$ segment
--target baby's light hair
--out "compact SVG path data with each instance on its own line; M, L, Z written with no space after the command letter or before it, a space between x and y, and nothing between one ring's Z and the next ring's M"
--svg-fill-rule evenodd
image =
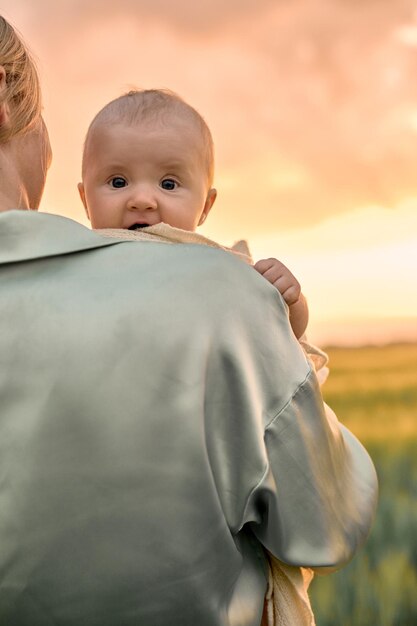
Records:
M214 172L214 149L212 136L207 124L202 116L191 106L175 93L166 89L140 89L132 90L110 102L102 108L94 118L89 127L84 145L82 168L83 178L86 168L86 156L89 140L95 129L103 124L123 123L132 126L144 122L162 122L174 113L180 117L189 119L195 123L200 131L204 147L206 168L209 188L212 184Z
M9 105L10 113L10 124L0 128L0 142L6 142L13 136L27 132L38 122L41 116L41 95L39 79L35 64L28 50L17 32L4 18L0 15L0 63L6 72L6 88L0 96L0 105L4 104Z

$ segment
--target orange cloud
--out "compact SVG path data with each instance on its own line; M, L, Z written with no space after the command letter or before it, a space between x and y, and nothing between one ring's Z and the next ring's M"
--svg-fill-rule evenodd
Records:
M364 1L357 4L348 0L277 1L273 0L204 0L198 3L187 0L128 0L91 2L72 0L62 3L45 0L29 3L24 0L3 0L3 11L21 30L39 58L45 94L45 116L50 126L55 158L43 207L82 219L83 213L76 194L83 137L89 121L100 106L132 85L172 87L201 111L214 132L217 158L218 209L209 219L217 233L231 234L238 222L242 235L315 223L328 216L375 204L394 208L406 197L417 196L417 34L417 19L407 0Z

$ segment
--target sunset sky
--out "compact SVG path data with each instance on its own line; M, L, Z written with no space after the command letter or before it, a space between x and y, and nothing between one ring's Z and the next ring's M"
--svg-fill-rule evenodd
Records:
M277 256L296 273L310 304L312 339L321 342L355 343L417 338L417 3L413 0L221 0L100 0L2 0L1 12L22 34L37 59L44 93L44 114L55 153L41 210L66 216L87 224L76 187L79 180L83 138L92 116L109 100L134 87L166 87L174 90L202 113L211 128L216 148L216 205L201 233L228 245L238 238L248 238L255 258Z

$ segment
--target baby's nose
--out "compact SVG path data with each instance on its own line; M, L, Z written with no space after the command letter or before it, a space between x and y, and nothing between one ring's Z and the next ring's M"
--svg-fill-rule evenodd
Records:
M133 210L140 210L144 211L149 210L155 210L157 207L157 200L155 194L150 186L145 185L141 185L132 189L132 193L128 201L128 209Z

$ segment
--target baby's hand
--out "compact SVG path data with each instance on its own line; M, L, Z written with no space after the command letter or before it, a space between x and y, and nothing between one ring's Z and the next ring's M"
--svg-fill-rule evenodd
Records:
M278 260L273 258L259 260L253 267L278 290L289 307L299 301L301 293L301 287L298 281L286 266Z

